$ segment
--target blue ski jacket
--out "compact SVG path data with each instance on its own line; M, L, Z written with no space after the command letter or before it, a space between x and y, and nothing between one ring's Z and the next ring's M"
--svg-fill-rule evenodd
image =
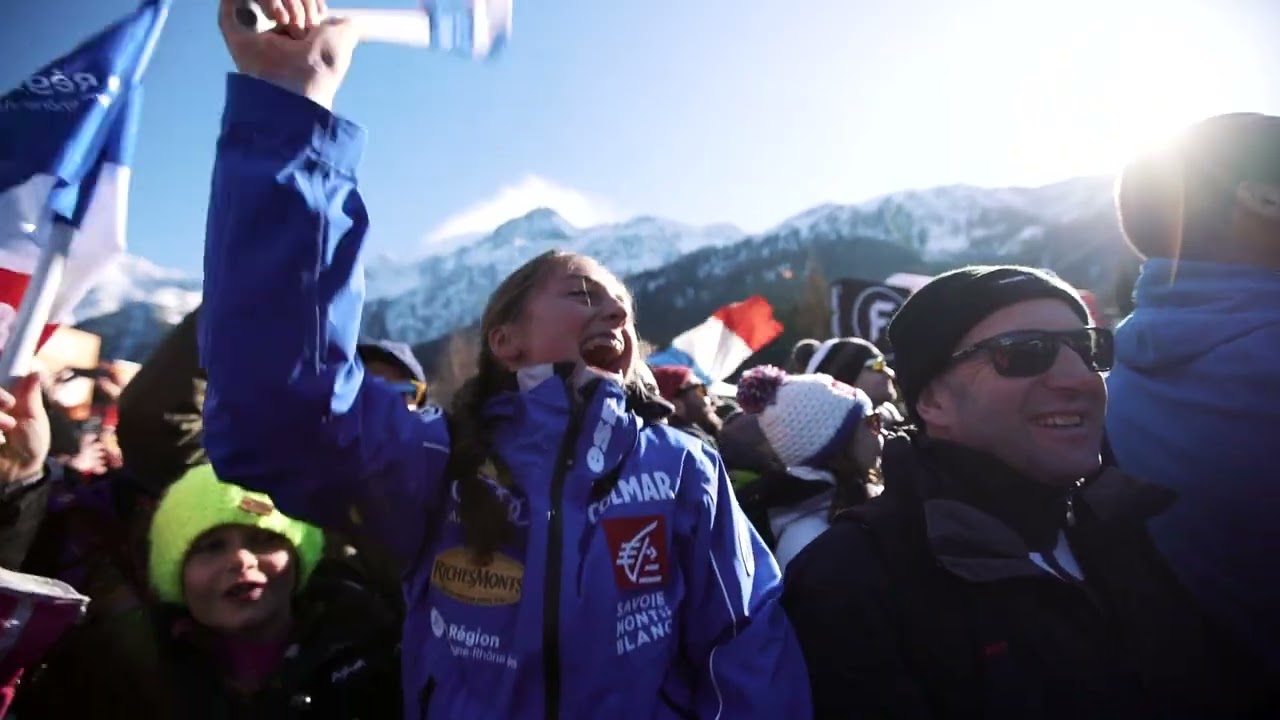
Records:
M1151 523L1152 536L1180 576L1214 618L1251 644L1273 671L1280 671L1280 584L1277 580L1274 552L1280 545L1280 492L1273 454L1280 430L1280 272L1251 266L1155 258L1146 260L1135 288L1136 310L1116 329L1116 364L1108 379L1109 401L1106 430L1118 463L1125 471L1176 490L1179 502Z
M483 567L462 546L457 487L445 474L451 439L445 417L409 411L398 393L364 372L356 352L364 293L361 247L369 224L354 174L364 141L363 129L294 94L247 76L230 75L208 214L201 354L208 378L204 428L207 451L220 476L271 495L284 512L322 526L362 534L392 553L400 564L408 613L402 634L406 717L473 718L808 718L811 714L807 674L796 640L778 602L781 588L778 567L739 509L720 457L696 439L631 413L620 385L602 378L580 385L551 365L521 371L518 386L495 397L485 409L497 455L513 476L506 482L481 474L507 506L515 537Z

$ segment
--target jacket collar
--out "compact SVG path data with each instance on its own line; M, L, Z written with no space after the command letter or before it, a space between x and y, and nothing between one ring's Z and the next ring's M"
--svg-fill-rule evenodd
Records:
M991 489L994 476L980 473L1014 472L994 458L972 451L969 461L945 462L953 453L938 453L922 448L918 438L898 437L886 451L886 472L895 472L899 479L907 480L911 488L897 488L899 492L909 490L917 494L923 506L923 516L929 547L941 566L967 581L984 582L1021 577L1048 577L1048 573L1029 559L1033 549L1024 532L1016 530L1011 512L1017 510L1017 502L991 503L992 494L972 491L973 487ZM1176 497L1171 491L1130 477L1116 468L1105 468L1101 473L1083 484L1078 490L1065 494L1061 521L1052 530L1054 541L1068 526L1068 512L1079 521L1071 531L1104 532L1109 528L1143 523L1167 509ZM1032 480L1005 475L1003 482L1017 482L1037 490ZM1052 545L1036 547L1036 551L1052 551Z
M929 545L938 562L953 574L972 582L983 582L1021 577L1042 577L1047 574L1030 559L1031 549L1018 534L994 516L959 501L942 498L935 498L924 501L924 516Z
M925 464L930 470L929 496L954 500L978 509L995 518L1018 535L1027 546L1036 551L1045 551L1054 547L1065 524L1078 483L1059 486L1049 485L1029 479L993 455L953 443L926 438L921 442Z
M642 394L628 393L619 376L599 372L585 366L565 363L524 368L516 374L512 388L497 395L485 408L486 419L506 425L506 430L517 444L532 442L553 453L560 451L566 433L575 433L570 459L574 467L597 478L613 473L638 442L646 400Z

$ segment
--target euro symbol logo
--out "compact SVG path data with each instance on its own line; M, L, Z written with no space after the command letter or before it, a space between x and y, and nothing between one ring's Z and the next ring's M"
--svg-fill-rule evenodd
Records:
M621 544L615 564L621 567L629 580L636 584L654 584L662 581L661 569L657 550L650 541L650 537L658 524L656 520L646 526L631 539Z

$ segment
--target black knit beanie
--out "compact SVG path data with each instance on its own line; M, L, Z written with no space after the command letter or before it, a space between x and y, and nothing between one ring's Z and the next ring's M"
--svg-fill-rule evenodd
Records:
M809 361L806 372L826 374L853 387L868 361L882 357L883 353L873 344L863 339L854 337L828 339L822 343Z
M895 352L894 363L899 388L912 419L920 421L915 407L921 393L928 383L945 370L962 337L972 328L993 313L1007 306L1032 299L1051 298L1062 300L1087 324L1091 324L1089 311L1078 292L1053 274L1033 268L1014 266L970 266L938 275L909 297L893 318L888 329L889 339Z

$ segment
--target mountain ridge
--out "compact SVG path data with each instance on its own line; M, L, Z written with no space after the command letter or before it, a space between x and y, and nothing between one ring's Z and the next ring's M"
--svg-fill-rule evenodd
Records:
M591 255L627 281L636 297L639 331L660 346L722 305L752 294L763 294L784 317L800 299L814 305L811 277L827 281L851 276L875 281L896 272L932 273L971 263L1008 262L1049 267L1077 286L1093 289L1106 304L1113 297L1116 275L1136 261L1121 236L1112 207L1110 177L1082 177L1033 188L984 188L962 184L889 193L855 204L825 203L795 214L766 231L752 234L726 223L697 226L647 215L611 224L578 229L549 208L539 208L445 252L408 261L384 254L366 259L367 295L362 333L410 342L430 368L451 333L476 323L489 293L511 270L545 250L560 249ZM168 327L199 302L201 279L130 256L78 305L75 316L82 326L104 335L104 355L143 358ZM789 341L790 327L775 347Z

